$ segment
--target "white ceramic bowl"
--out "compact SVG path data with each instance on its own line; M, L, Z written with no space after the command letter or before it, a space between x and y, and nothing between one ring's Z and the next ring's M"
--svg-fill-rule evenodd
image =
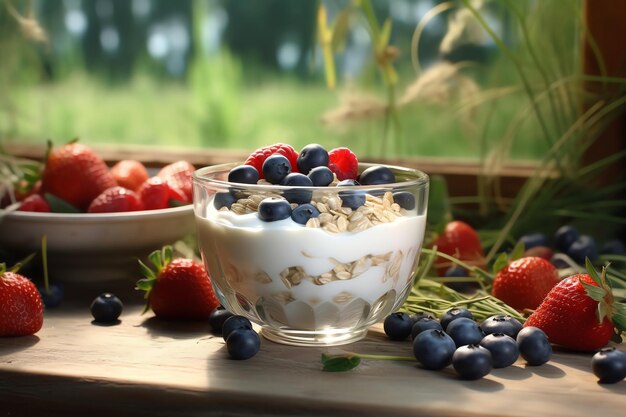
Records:
M155 210L118 213L83 214L17 212L9 213L0 220L0 246L21 256L40 250L42 234L47 236L48 258L48 266L57 281L75 281L86 282L138 278L140 274L137 259L166 244L172 243L193 232L195 228L192 204L174 208Z

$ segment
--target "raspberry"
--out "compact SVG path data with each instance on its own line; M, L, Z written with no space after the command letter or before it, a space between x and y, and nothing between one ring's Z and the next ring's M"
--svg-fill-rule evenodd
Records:
M356 179L358 174L358 161L356 155L349 149L345 147L339 147L329 151L329 168L336 174L337 178L341 181L348 179Z
M294 149L294 148L287 144L278 143L273 145L262 147L254 151L246 160L244 164L253 166L259 173L259 177L260 179L264 178L262 170L263 161L276 152L288 158L292 168L292 172L298 172L297 163L298 154Z

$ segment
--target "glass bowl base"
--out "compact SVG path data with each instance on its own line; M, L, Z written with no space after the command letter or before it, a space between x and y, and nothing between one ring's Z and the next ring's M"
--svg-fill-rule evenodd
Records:
M330 346L337 346L356 342L364 338L367 334L368 328L354 329L335 329L310 331L287 329L277 329L266 326L261 329L261 335L271 341L278 343L296 346L307 346L311 347Z

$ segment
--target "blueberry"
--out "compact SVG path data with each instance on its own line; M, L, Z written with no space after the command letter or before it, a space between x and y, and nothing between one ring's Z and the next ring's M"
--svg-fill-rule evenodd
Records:
M248 329L243 329L239 328L232 331L226 339L226 344L228 352L231 358L238 360L246 360L256 355L260 349L260 339L258 334L254 330Z
M480 325L481 328L486 335L497 333L501 333L509 336L515 340L523 325L516 319L508 315L494 315L484 320Z
M550 260L550 261L557 269L561 269L568 268L571 266L569 264L558 256L553 255ZM554 255L564 255L559 253L558 253Z
M398 204L402 208L408 210L412 210L416 207L415 199L414 195L410 192L404 191L399 191L394 193L393 194L393 198L394 202Z
M294 188L283 192L283 196L291 203L303 204L311 202L312 196L312 191L309 189L300 189ZM310 178L300 173L290 173L281 181L281 185L293 187L311 187L313 184Z
M324 166L318 166L309 171L308 176L311 180L314 186L328 186L334 179L333 173L328 167Z
M454 320L458 318L465 317L473 320L474 318L472 314L469 310L462 308L455 307L446 311L441 317L440 322L444 331L446 330L448 325Z
M424 317L414 323L411 330L411 337L413 340L416 336L424 331L432 329L443 330L438 320L431 317Z
M359 182L363 185L369 185L386 184L395 183L395 176L390 168L383 166L371 166L362 172L359 178Z
M241 329L245 329L252 330L252 325L249 319L243 316L239 315L233 315L228 318L223 322L222 327L222 336L224 340L228 340L227 339L231 332Z
M447 277L467 277L468 275L464 268L459 267L461 266L453 265L446 270L444 276Z
M554 243L556 248L562 252L566 252L569 248L571 244L579 238L579 234L578 230L574 227L570 225L564 225L558 229L555 233L554 238Z
M411 315L411 318L415 324L418 320L419 320L423 318L435 318L432 314L427 312L420 311Z
M474 320L465 317L461 317L450 322L445 331L454 341L457 347L470 344L478 344L484 336L484 334L478 325Z
M552 348L547 336L542 330L536 327L529 326L524 328L518 333L517 342L520 354L527 362L530 366L539 366L549 361L552 354Z
M269 222L282 220L290 217L292 210L289 202L283 199L275 197L268 197L260 202L258 208L258 216L263 221Z
M604 243L601 248L600 253L608 255L626 255L626 247L622 241L615 239Z
M461 378L469 380L474 380L482 378L490 372L493 367L492 356L489 350L481 346L472 344L460 347L454 352L452 360L452 365Z
M102 323L115 323L118 319L122 312L123 305L120 299L112 293L103 293L94 299L90 306L90 310L95 322Z
M214 332L221 334L224 322L229 318L233 316L234 314L227 310L222 307L217 307L209 316L208 321L211 328Z
M425 369L434 370L443 369L451 363L453 355L456 349L454 342L451 337L441 330L431 329L422 332L416 336L413 342L413 352L415 357Z
M534 233L530 234L527 234L520 237L517 243L523 243L525 249L528 249L539 246L549 246L549 241L545 234L541 233Z
M411 333L413 322L407 313L397 312L391 314L385 318L384 323L384 330L388 337L393 340L403 340L407 338Z
M47 289L44 287L39 287L38 289L42 299L42 301L46 308L55 308L59 306L63 300L64 294L63 288L61 286L54 284L50 284Z
M280 154L274 154L270 156L263 162L262 169L263 174L266 180L272 184L278 184L291 172L292 168L290 163L288 159L284 156Z
M259 174L256 168L250 165L240 165L230 170L227 181L237 183L256 184L259 179Z
M233 203L237 201L237 199L232 193L228 192L217 192L214 197L214 207L219 210L223 207L230 208Z
M310 218L317 218L320 214L319 210L314 206L310 204L302 204L292 210L291 217L294 222L305 225Z
M587 235L581 235L577 240L572 243L567 251L567 255L571 257L575 262L581 265L585 265L585 259L588 258L593 261L598 257L597 248L595 241L591 236Z
M591 362L593 373L599 378L599 382L608 384L618 382L626 378L626 353L623 352L612 347L602 349L593 356Z
M362 191L351 190L349 191L342 191L337 194L341 198L343 207L348 207L354 210L358 209L358 207L365 205L365 193ZM361 185L357 181L350 179L345 180L341 181L337 184L337 187L348 187Z
M479 345L489 350L492 356L494 368L504 368L510 366L515 363L519 356L519 351L517 343L514 338L511 337L502 333L495 333L485 336L481 341Z
M297 167L300 172L306 175L314 168L319 167L327 167L329 160L328 152L319 144L308 144L300 152L297 159Z

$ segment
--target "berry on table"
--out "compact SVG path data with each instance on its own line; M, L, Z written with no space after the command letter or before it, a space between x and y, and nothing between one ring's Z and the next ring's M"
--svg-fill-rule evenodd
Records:
M447 223L444 229L434 242L432 246L436 246L438 251L472 265L479 266L483 266L485 262L484 254L479 236L475 229L470 225L462 221L455 220ZM440 277L453 263L442 257L438 257L435 262L435 266Z
M566 252L569 248L579 237L579 233L577 229L573 226L569 225L564 225L559 228L555 233L554 238L554 245L559 251Z
M591 362L592 370L594 374L599 380L598 382L607 384L616 383L626 378L626 353L616 349L615 347L603 348L593 356Z
M256 184L259 179L259 172L253 166L244 164L235 167L231 169L228 175L228 182L251 184Z
M320 213L316 207L311 204L302 204L292 210L291 215L292 220L297 223L305 225L311 217L312 218L319 217Z
M434 370L443 369L451 363L453 355L456 349L455 344L451 337L441 330L432 329L424 331L417 335L413 341L413 352L415 357L425 369Z
M489 350L479 345L473 344L461 346L454 352L452 360L452 365L461 378L469 380L474 380L482 378L490 372L493 367L492 360L492 356Z
M289 218L291 216L292 210L288 201L281 198L274 197L270 197L260 201L258 208L258 215L261 220L268 222L277 221Z
M229 318L235 315L221 306L212 311L208 319L209 324L212 330L217 333L222 334L222 330L224 322Z
M605 242L602 246L600 252L601 254L612 255L626 255L626 246L621 240L616 239Z
M516 340L518 345L520 356L527 361L528 365L535 366L542 365L550 360L552 353L552 347L546 334L540 329L536 327L528 326L530 327L525 327L519 332Z
M42 301L46 308L55 308L59 306L63 300L64 294L63 288L59 285L53 284L49 284L48 288L42 287L38 288L42 299Z
M289 161L293 172L296 172L298 154L293 147L287 144L278 143L273 145L262 147L254 151L246 160L244 164L253 166L259 173L260 179L264 178L262 170L262 166L265 160L270 156L274 154L279 154L285 156Z
M402 208L406 210L412 210L415 208L416 204L414 195L410 192L406 191L399 191L394 193L393 194L393 198L394 202L398 204Z
M329 161L328 166L337 177L341 181L348 179L356 179L358 174L358 160L355 154L349 149L345 147L339 147L329 151Z
M473 314L468 310L463 308L455 307L448 310L441 316L440 321L442 327L445 332L448 325L454 320L463 317L468 318L474 320Z
M329 160L329 155L325 148L318 144L310 144L302 148L297 159L297 165L298 169L302 174L307 175L313 168L320 167L327 167Z
M222 335L224 340L227 340L231 332L241 329L245 329L252 330L252 325L249 319L243 316L239 315L234 315L224 320L222 327Z
M509 336L515 340L523 325L516 319L508 315L494 315L484 320L480 325L483 332L487 335L495 333L501 333Z
M414 323L423 318L435 318L431 313L422 311L420 311L415 313L410 316Z
M5 263L0 263L0 304L1 308L0 319L0 336L20 336L31 335L39 331L43 324L43 306L41 297L35 285L26 277L17 273L17 268L13 267L11 270L7 270Z
M226 339L226 344L229 355L232 359L241 360L246 360L256 355L260 349L260 339L257 333L253 329L239 328L232 331Z
M116 323L123 310L123 303L118 297L110 293L102 293L93 300L90 306L90 310L95 322L100 323L108 323L106 324Z
M363 185L369 185L388 184L395 183L395 176L390 168L380 165L369 167L363 171L359 177L359 182Z
M494 368L505 368L515 363L519 356L519 349L515 339L502 333L493 333L484 337L479 344L483 347L489 350L492 356Z
M401 312L397 312L389 315L385 318L384 323L384 330L388 337L393 340L403 340L407 338L411 333L413 322L408 314Z
M449 323L445 331L454 341L457 347L458 347L470 344L477 344L484 338L484 334L478 325L474 320L464 317L460 317Z
M326 166L319 166L310 170L307 176L310 178L314 186L327 186L332 183L334 179L333 172Z
M427 316L429 317L424 317L414 322L411 331L411 339L415 339L416 336L424 331L432 329L443 330L438 320L431 316Z
M288 174L292 172L292 167L289 161L285 156L279 154L275 154L270 156L263 162L262 169L263 175L266 180L272 184L280 184L281 182Z
M312 191L308 189L299 189L290 189L283 192L283 197L291 203L302 204L311 202L312 196ZM281 181L280 185L292 187L309 187L313 186L311 179L305 175L300 173L290 173Z
M581 235L577 240L572 243L566 252L572 259L580 265L585 265L585 259L588 258L592 261L596 259L598 255L597 246L595 240L591 236L587 235Z

